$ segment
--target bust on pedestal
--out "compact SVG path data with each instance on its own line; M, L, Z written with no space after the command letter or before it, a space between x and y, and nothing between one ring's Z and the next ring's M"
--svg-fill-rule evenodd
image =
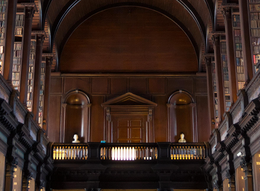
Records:
M177 141L180 143L186 143L186 139L185 141L184 136L185 136L184 133L181 133L180 135L180 139Z
M73 137L74 141L73 139L72 143L80 143L80 141L78 139L78 134L75 133Z

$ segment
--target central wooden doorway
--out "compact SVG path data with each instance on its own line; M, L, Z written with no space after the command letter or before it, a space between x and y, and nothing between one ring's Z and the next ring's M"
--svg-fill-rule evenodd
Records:
M129 92L118 97L111 99L101 105L104 107L105 119L104 132L103 136L106 141L110 143L145 143L154 142L153 112L154 108L158 105L151 101L139 96Z
M143 115L115 115L117 116L113 116L113 142L120 143L137 143L146 142L145 138L146 132L145 122L147 117Z

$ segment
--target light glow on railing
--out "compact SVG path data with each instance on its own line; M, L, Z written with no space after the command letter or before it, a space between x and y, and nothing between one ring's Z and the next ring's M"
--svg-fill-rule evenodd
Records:
M53 149L53 160L73 160L77 159L86 160L88 156L88 150L87 146L54 146Z
M171 146L170 155L171 153L171 160L192 160L205 159L205 147L203 146Z
M100 155L102 160L109 160L124 161L143 160L153 160L157 159L158 154L157 147L153 147L137 146L133 147L135 146L111 146L107 147L101 147L100 151Z

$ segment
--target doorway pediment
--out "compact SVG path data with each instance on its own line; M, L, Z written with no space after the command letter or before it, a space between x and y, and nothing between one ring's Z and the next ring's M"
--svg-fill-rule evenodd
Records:
M122 95L112 99L108 101L103 103L102 106L103 107L112 106L114 105L117 106L119 105L138 106L136 105L141 106L139 105L143 106L156 107L157 105L157 104L151 101L140 96L134 94L130 92L129 92Z

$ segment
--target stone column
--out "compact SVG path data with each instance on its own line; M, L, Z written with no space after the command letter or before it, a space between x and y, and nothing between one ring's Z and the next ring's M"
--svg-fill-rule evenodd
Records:
M14 42L15 36L14 36L16 16L16 10L17 0L9 0L8 3L8 8L6 18L6 29L5 48L4 64L3 73L4 79L11 84L12 78L13 57Z
M207 87L208 101L208 105L209 119L210 117L209 123L210 121L209 127L211 128L211 132L215 127L215 122L214 111L214 107L213 90L213 86L212 73L212 69L211 56L207 56L205 57L206 65L207 81Z
M253 191L253 184L252 169L252 165L249 161L248 163L245 158L247 157L242 157L241 160L240 164L243 169L243 170L245 174L244 180L245 182L245 191Z
M231 8L225 7L222 12L224 17L225 25L226 42L227 54L228 70L229 78L229 82L230 98L231 104L235 103L237 99L237 94L238 88L236 76L236 67L234 50L233 33L232 27Z
M38 123L39 104L40 91L41 79L41 74L42 56L42 47L44 39L44 31L40 31L40 33L38 34L36 34L36 52L35 65L34 82L34 86L33 91L34 89L33 98L33 105L32 112L34 116L34 120Z
M22 104L26 105L27 100L28 84L28 76L29 62L30 54L31 38L32 24L32 20L34 12L34 7L32 6L26 6L25 9L25 17L24 30L23 41L22 48L23 46L22 59L21 73L20 90L20 96L19 98Z
M13 183L14 167L15 169L18 163L16 159L17 158L12 158L14 159L10 162L8 162L6 163L5 176L5 182L4 191L8 191L13 190Z
M248 9L247 5L248 1L243 0L239 0L240 21L241 30L242 44L243 57L245 69L245 80L247 84L253 77L253 62L251 53L250 34L249 26Z
M218 106L218 111L219 122L220 124L223 119L223 115L225 111L225 103L223 88L223 73L221 61L220 44L220 37L218 34L214 34L213 36L214 52L215 61L216 79L217 90Z
M46 132L46 135L48 131L49 115L49 105L50 91L51 75L51 67L53 58L51 56L47 56L46 59L46 70L45 77L44 100L43 117L43 128Z

